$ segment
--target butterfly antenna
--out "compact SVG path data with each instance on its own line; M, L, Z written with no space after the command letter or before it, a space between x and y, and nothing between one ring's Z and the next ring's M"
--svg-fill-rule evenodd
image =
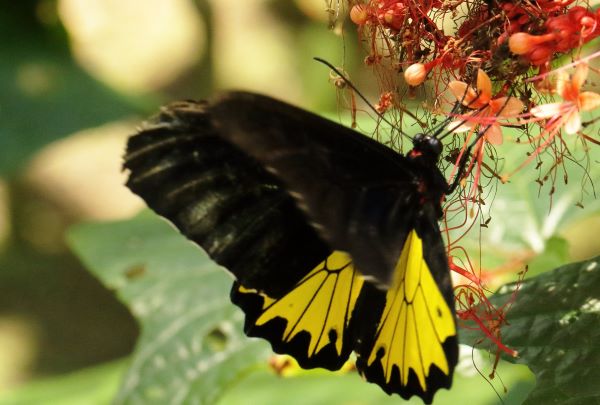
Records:
M447 190L447 194L451 194L457 188L461 181L471 154L472 149L479 141L484 135L486 131L490 128L492 124L489 124L484 127L478 131L475 137L470 143L467 147L460 160L458 164L458 170L456 175L452 183ZM449 130L447 134L440 138L441 139L450 134L457 128L465 122L467 121L465 120L457 124L456 126Z
M451 121L453 115L457 114L461 106L464 105L464 101L466 97L468 92L468 87L463 94L460 100L457 101L448 115L449 115L438 127L433 133L432 137L436 138L441 141L449 135L453 133L456 128L458 128L469 120L467 118L459 122L451 128L443 135L437 138L443 130L449 121ZM478 100L479 96L478 94L469 104L471 104ZM475 115L477 112L475 110Z
M457 102L452 109L449 114L450 116L442 121L441 123L437 125L437 128L433 129L432 132L431 136L434 138L438 139L438 137L443 131L446 127L446 126L451 120L451 116L457 113L460 107L460 102ZM440 141L444 138L450 133L452 133L453 127L450 131L439 138ZM461 122L460 124L455 127L457 127L465 122Z
M470 156L472 148L476 145L486 132L493 124L487 124L482 129L480 128L475 137L467 147L461 158L460 162L458 164L458 171L454 179L452 185L447 189L447 194L451 194L455 190L459 184L463 175ZM452 133L453 131L468 120L463 120L456 125L447 132L444 136L440 137L440 140ZM504 103L496 115L496 119L506 106L509 100L510 96L509 96ZM456 105L453 109L453 113L456 107Z
M468 91L468 87L463 94L462 98L456 102L452 110L450 111L449 116L442 124L443 124L449 121L453 115L457 113L460 108L464 103ZM452 134L455 130L469 120L466 118L459 122L450 129L443 135L439 139L440 141L447 137L448 135ZM435 137L441 133L443 127L439 127L441 128L435 133ZM471 104L478 100L479 96L478 94L477 97L468 104ZM475 111L474 114L475 114L479 111Z
M389 125L394 129L398 131L401 135L406 137L412 141L412 138L383 116L368 100L353 84L343 73L329 62L325 60L318 57L314 57L313 59L327 66L333 71L361 98L373 111L380 119Z

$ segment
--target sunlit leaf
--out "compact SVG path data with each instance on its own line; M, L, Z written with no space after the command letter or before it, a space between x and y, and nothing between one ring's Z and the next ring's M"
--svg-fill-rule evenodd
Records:
M565 160L559 171L560 175L567 174L569 181L565 185L563 176L554 180L554 191L550 194L553 181L550 177L542 187L536 181L553 161L548 156L544 156L544 162L537 171L535 160L515 173L505 185L495 178L485 192L485 203L481 208L484 214L478 219L490 221L482 228L478 220L463 239L465 233L464 222L473 219L462 214L449 218L450 226L457 226L451 239L456 240L460 237L460 246L464 247L474 261L485 270L500 269L497 282L514 280L515 276L506 272L507 265L516 271L524 270L527 263L531 270L527 277L547 271L574 260L570 256L574 244L581 240L588 242L589 250L596 253L600 251L600 242L594 243L595 229L589 228L575 234L571 231L569 240L561 239L574 225L600 215L600 199L594 195L594 186L589 179L600 179L600 165L592 164L588 167ZM527 159L532 146L509 142L495 148L499 161L490 164L500 175L517 167ZM600 160L600 148L590 148L587 152L591 163ZM568 139L570 145L581 154L581 145L574 139ZM506 129L508 136L517 132ZM582 203L584 208L579 207L577 203Z
M589 179L600 179L600 166L592 163L600 158L600 148L590 148L586 153L592 165L584 167L585 161L575 163L569 160L564 160L556 171L557 177L553 179L550 175L547 179L544 174L553 173L550 169L555 162L552 157L544 156L543 163L536 169L537 162L533 161L514 174L506 184L498 184L498 191L486 200L486 207L491 210L492 220L489 225L489 230L483 234L484 238L482 245L487 246L502 243L503 247L526 247L538 253L543 251L548 240L556 235L559 231L575 221L600 212L600 200L594 194L594 186ZM508 143L498 149L498 154L504 159L497 164L497 169L500 174L511 171L527 161L528 155L532 150L532 146L516 143ZM567 140L579 157L584 155L576 139L572 138ZM506 130L510 134L515 135L519 132ZM576 203L583 203L584 209L578 207ZM540 179L544 180L543 187L538 183Z

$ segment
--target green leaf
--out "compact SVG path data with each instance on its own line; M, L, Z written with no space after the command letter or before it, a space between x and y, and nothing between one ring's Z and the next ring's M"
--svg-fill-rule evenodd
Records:
M461 212L446 219L451 229L450 241L460 240L459 244L470 256L476 267L486 270L495 286L515 279L517 275L507 272L512 266L515 272L524 270L525 264L529 264L528 278L573 261L574 247L580 246L583 240L587 246L584 255L577 258L588 257L598 254L600 248L595 227L582 227L575 233L571 231L576 224L600 217L600 199L591 193L594 189L589 180L600 178L600 165L592 164L600 159L600 148L590 148L587 152L591 163L588 168L580 162L574 163L566 158L557 171L554 190L550 197L552 178L547 179L542 189L536 181L541 172L536 169L536 162L531 162L511 177L509 183L501 184L499 180L494 179L485 190L485 204L481 206L482 213L476 220L473 227L467 231L463 224L474 218ZM495 169L500 174L514 170L528 158L527 153L531 151L531 145L506 142L495 148L498 159ZM575 136L565 140L580 157L583 152ZM542 174L546 173L554 157L544 153L544 162L541 166ZM517 132L504 127L504 136L516 136ZM465 259L457 248L453 253L460 259ZM562 175L568 173L569 182L565 185ZM485 227L479 227L479 221L489 220ZM579 202L583 203L584 209L577 206ZM495 166L489 160L488 165Z
M588 261L566 265L522 282L515 300L514 293L519 285L515 283L507 284L491 297L492 304L500 306L514 299L507 314L508 324L502 330L502 342L520 353L518 358L508 360L528 365L538 378L536 387L527 400L527 404L575 404L600 402L600 310L600 257ZM462 342L470 345L482 337L478 332L464 329L460 335ZM489 350L496 350L487 343Z
M153 215L145 213L129 221L101 224L87 224L76 226L69 234L70 245L97 277L108 287L115 290L140 323L142 331L131 364L115 402L120 403L214 403L227 387L260 362L264 362L269 349L267 342L246 338L242 332L242 313L228 300L232 280L222 269L209 259L203 251L188 241L165 222Z
M270 350L266 342L245 337L242 333L241 314L227 299L231 281L223 269L212 263L199 248L186 240L164 221L147 212L132 220L105 224L84 224L73 228L69 234L69 243L95 275L107 286L115 290L120 298L130 307L142 326L142 334L117 398L116 403L206 403L280 403L293 397L296 403L305 403L309 398L321 399L321 403L397 403L398 396L389 397L376 385L363 382L356 373L341 375L322 370L307 371L297 377L281 379L267 369L265 359ZM471 398L481 403L496 403L496 393L472 367L472 359L468 354L465 364L456 372L453 390L442 390L436 397L436 403L455 403L461 399ZM509 364L501 364L500 372L508 389L507 403L518 404L531 388L527 372Z

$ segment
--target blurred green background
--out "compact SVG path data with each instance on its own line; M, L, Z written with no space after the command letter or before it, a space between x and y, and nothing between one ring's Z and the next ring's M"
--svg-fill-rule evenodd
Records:
M239 88L263 92L304 107L336 116L340 109L335 87L329 82L328 69L312 60L317 55L349 70L358 87L368 95L376 94L372 76L360 68L363 56L355 31L330 31L324 0L197 0L25 0L0 7L0 403L108 403L116 393L140 331L130 311L74 255L65 241L65 233L72 225L86 221L105 221L129 218L142 209L142 203L124 188L120 164L126 138L143 118L156 111L159 105L170 100L206 97L221 89ZM297 393L297 403L325 403L340 396L348 404L385 400L376 387L354 391L358 378L354 375L340 377L341 384L335 386L319 372L294 379L275 380L266 366L242 381L222 399L226 403L270 403ZM581 237L582 229L599 228L600 219L594 206L584 214L578 214L562 229L551 258L544 263L544 270L568 260L590 257L600 251L597 238ZM473 369L469 380L458 380L456 388L482 399L481 403L496 403L496 394ZM503 376L515 387L511 394L521 399L533 385L530 373L517 365ZM535 211L535 217L545 217L547 207ZM544 240L555 237L556 223Z
M126 308L82 266L65 244L64 232L70 225L86 220L109 220L129 217L142 208L142 203L124 188L120 164L127 135L133 133L137 124L168 100L207 97L219 89L242 88L268 93L309 108L336 111L336 93L328 83L327 69L310 59L319 55L338 64L356 50L356 40L344 41L329 29L323 1L298 1L82 0L28 0L4 4L0 9L0 204L0 393L41 378L63 374L129 355L140 330Z

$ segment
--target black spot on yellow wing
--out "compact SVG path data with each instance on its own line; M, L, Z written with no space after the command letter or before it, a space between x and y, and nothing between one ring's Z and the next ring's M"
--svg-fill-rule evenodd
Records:
M431 402L434 392L441 387L450 387L452 374L456 361L456 326L453 312L443 293L438 286L424 257L423 242L414 229L408 235L396 267L393 282L386 294L385 304L374 335L368 345L359 350L357 366L366 379L379 385L388 393L397 393L406 398L415 395L421 396L426 403Z
M300 280L295 287L286 294L278 298L269 297L260 291L244 288L240 283L235 283L232 290L232 301L242 308L246 314L245 331L250 336L262 337L270 341L275 352L288 354L294 357L303 368L323 367L332 370L339 369L347 359L352 349L353 338L350 326L351 317L364 282L363 278L355 269L350 258L346 253L335 251Z

